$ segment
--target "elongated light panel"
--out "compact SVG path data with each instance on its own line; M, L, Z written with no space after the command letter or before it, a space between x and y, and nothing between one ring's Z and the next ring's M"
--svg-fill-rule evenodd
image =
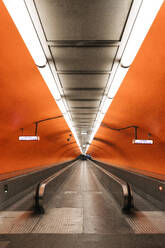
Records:
M3 0L4 3L17 28L27 47L35 62L38 66L42 66L46 64L46 59L40 43L37 35L34 28L25 4L24 1L20 0Z
M40 139L40 137L38 136L19 136L19 140L22 141L39 141Z
M130 35L123 55L121 60L121 64L126 67L130 66L132 63L137 53L153 22L163 2L163 0L143 0L137 17L136 19Z
M131 142L134 144L153 144L153 140L143 140L135 139Z

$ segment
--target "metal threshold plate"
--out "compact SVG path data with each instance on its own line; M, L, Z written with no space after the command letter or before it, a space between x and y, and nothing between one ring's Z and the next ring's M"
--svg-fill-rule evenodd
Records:
M55 209L51 209L48 214L43 215L43 216L40 220L37 226L34 228L33 233L78 233L82 233L83 231L83 209L81 208L53 208Z
M33 215L33 212L29 211L4 211L0 212L0 234L11 233L31 233L34 227L37 223L39 221L39 217Z
M136 234L147 233L165 233L165 212L161 211L138 211L140 212L135 212L132 216L128 216L127 215L126 220Z
M0 234L11 233L82 233L83 231L83 212L82 208L54 208L49 211L46 214L38 216L34 215L33 212L29 211L23 212L25 211L8 211L10 212L4 211L0 212Z

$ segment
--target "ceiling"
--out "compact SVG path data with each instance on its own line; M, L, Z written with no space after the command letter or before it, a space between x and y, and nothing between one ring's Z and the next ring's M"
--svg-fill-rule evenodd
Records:
M72 121L72 125L75 127L80 144L84 152L86 146L89 142L91 132L104 95L106 95L109 87L108 83L111 75L120 61L126 38L129 34L127 25L126 24L130 13L136 15L136 4L140 1L126 0L92 0L83 1L79 0L25 0L27 7L32 19L42 45L49 64L54 74L58 75L58 86L64 100L67 104Z

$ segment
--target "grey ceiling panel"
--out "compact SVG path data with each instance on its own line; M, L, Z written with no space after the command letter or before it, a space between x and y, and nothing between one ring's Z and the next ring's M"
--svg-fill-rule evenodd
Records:
M127 17L132 1L133 0L86 0L84 1L80 0L35 0L36 7L39 13L40 18L46 35L47 40L102 40L119 40L121 36Z
M86 126L86 127L77 126L75 129L79 132L85 131L89 134L91 132L91 128Z
M96 114L98 110L98 108L93 107L95 108L90 108L86 107L88 108L78 107L77 108L75 107L76 108L72 107L70 109L71 114L74 113L83 114L81 113L86 113L88 110L89 115L91 113L92 114Z
M89 120L91 119L87 120L89 119L84 120L82 119L80 120L81 119L73 121L77 124L79 123L82 124L86 124L90 123L90 124L94 122L94 120Z
M96 114L94 113L80 113L82 114L71 112L72 117L75 118L95 118L96 116Z
M91 75L85 74L84 75L80 74L60 74L59 77L62 85L64 89L71 88L104 88L106 85L108 80L109 74L100 74L94 75L96 74Z
M90 116L86 118L77 118L73 117L72 119L77 122L80 121L80 122L83 121L88 121L89 122L94 121L94 118L91 118Z
M53 56L56 65L56 69L60 71L110 71L118 48L116 47L92 47L88 48L80 47L51 47L52 56Z
M102 93L103 95L103 90L95 90L89 89L91 90L64 90L64 92L66 99L92 99L94 95L95 99L96 99L100 100Z
M76 100L78 101L68 100L68 103L71 108L74 107L98 107L100 103L101 102L96 100L90 101L82 101Z
M83 128L83 129L92 127L91 124L76 124L75 122L74 127Z

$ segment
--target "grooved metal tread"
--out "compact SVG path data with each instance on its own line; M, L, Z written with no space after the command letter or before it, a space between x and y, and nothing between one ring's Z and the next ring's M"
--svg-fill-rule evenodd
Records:
M127 215L126 220L136 234L147 233L165 233L165 212L161 211L138 211L140 212L136 212L130 216L128 216Z
M65 234L70 233L83 233L83 208L54 208L49 211L49 213L41 216L35 216L32 212L28 211L25 212L21 211L16 212L12 211L6 212L0 212L0 234L11 233L61 233ZM159 211L145 211L141 212L135 212L134 214L125 216L125 219L135 234L139 234L148 233L148 234L165 233L165 212ZM85 233L88 233L87 229ZM0 248L1 248L1 243L0 244ZM3 247L7 246L2 246Z

